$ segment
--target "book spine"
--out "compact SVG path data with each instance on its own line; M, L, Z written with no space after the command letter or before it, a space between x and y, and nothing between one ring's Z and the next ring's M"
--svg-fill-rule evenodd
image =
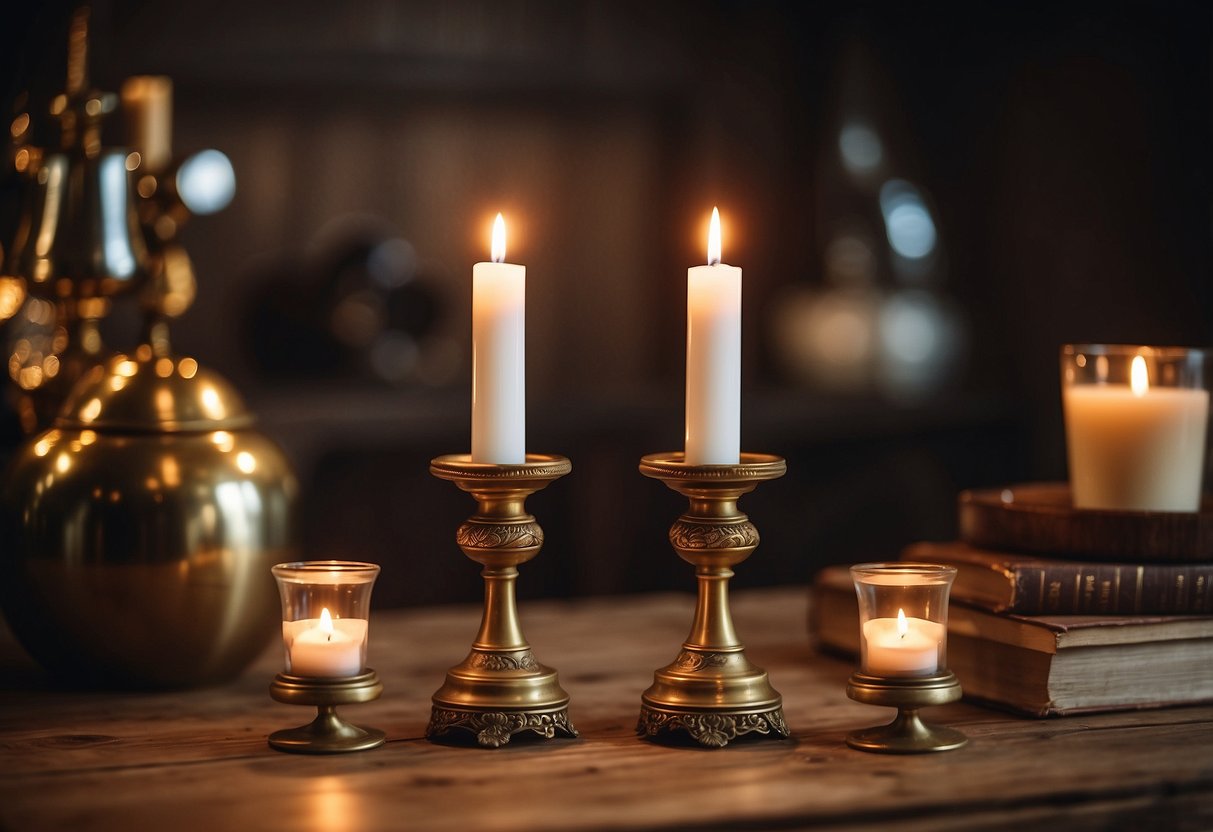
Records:
M1213 591L1209 588L1213 578L1213 564L1178 565L1043 564L1039 566L1016 565L1012 570L1014 589L1007 612L1022 614L1213 614Z

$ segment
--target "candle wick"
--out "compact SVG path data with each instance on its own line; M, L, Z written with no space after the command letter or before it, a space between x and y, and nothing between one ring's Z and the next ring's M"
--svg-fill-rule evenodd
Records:
M331 642L332 638L332 633L329 633L328 635L327 633L326 640L329 642Z
M717 257L710 259L708 265L711 266L716 266L720 265L721 261L720 257Z

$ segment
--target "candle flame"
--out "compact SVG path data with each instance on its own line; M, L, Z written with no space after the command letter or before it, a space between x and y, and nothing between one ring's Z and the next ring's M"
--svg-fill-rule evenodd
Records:
M506 238L505 223L502 214L499 212L496 217L493 227L491 243L491 258L492 262L499 263L505 262L506 246Z
M708 265L719 265L722 261L721 228L718 209L714 206L710 223L708 241Z
M326 606L322 611L320 618L319 627L322 632L326 634L327 640L331 641L334 630L331 615Z
M903 609L899 607L897 619L897 627L898 633L901 638L904 638L908 632L908 623Z
M1130 374L1130 385L1134 396L1140 397L1146 394L1149 387L1148 372L1146 364L1143 356L1139 355L1134 357L1131 363Z

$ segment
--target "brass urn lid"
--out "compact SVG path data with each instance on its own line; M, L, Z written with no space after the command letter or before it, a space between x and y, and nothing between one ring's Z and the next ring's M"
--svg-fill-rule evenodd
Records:
M253 419L235 388L219 375L200 366L194 358L172 355L144 343L131 355L119 353L89 371L74 388L55 422L56 427L141 432L185 432L241 429L251 426Z

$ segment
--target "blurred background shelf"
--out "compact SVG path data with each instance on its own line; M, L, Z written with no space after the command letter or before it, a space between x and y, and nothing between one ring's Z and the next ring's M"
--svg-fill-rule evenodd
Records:
M472 599L480 585L450 537L469 509L466 498L428 477L429 458L468 447L470 266L487 255L489 222L500 209L510 221L510 259L528 266L528 446L570 456L575 473L531 500L549 541L519 586L524 595L582 595L686 587L684 568L664 543L680 501L635 472L641 454L681 446L685 269L701 261L707 214L718 204L725 222L725 259L744 268L743 447L787 456L790 476L744 500L766 539L736 578L740 586L804 581L824 563L891 556L912 539L955 536L955 493L962 488L1065 477L1056 349L1064 342L1213 343L1213 176L1211 172L1213 12L1205 3L1026 3L987 9L963 3L487 2L356 3L94 2L95 82L110 89L135 72L174 77L177 148L219 147L231 158L239 186L232 206L181 231L199 274L198 301L174 328L175 344L234 381L299 468L302 486L301 539L307 557L359 557L384 563L380 605ZM16 8L0 34L0 89L6 113L25 91L37 112L61 86L67 0ZM17 209L13 181L0 181L0 239L7 240ZM109 345L133 344L136 316L120 313L106 322ZM6 457L19 439L11 429L0 443Z
M757 555L738 571L736 582L743 587L802 582L825 562L893 557L906 540L955 536L955 494L969 484L1025 475L1026 430L1007 401L947 394L920 405L892 405L880 399L826 399L784 390L768 390L747 397L743 429L745 448L774 449L789 459L788 477L745 498L742 505L762 526L763 542ZM431 457L467 449L469 403L465 393L442 395L306 385L252 396L263 429L281 442L305 484L300 529L305 557L367 559L385 566L375 597L385 606L475 599L482 589L455 546L452 532L473 508L464 494L444 487L427 473ZM530 447L569 455L575 470L557 485L533 496L529 503L547 533L544 556L528 564L518 590L523 597L576 596L687 588L685 568L665 543L669 523L685 508L679 496L643 479L636 470L641 454L680 446L681 400L653 388L631 400L544 400L530 404Z

